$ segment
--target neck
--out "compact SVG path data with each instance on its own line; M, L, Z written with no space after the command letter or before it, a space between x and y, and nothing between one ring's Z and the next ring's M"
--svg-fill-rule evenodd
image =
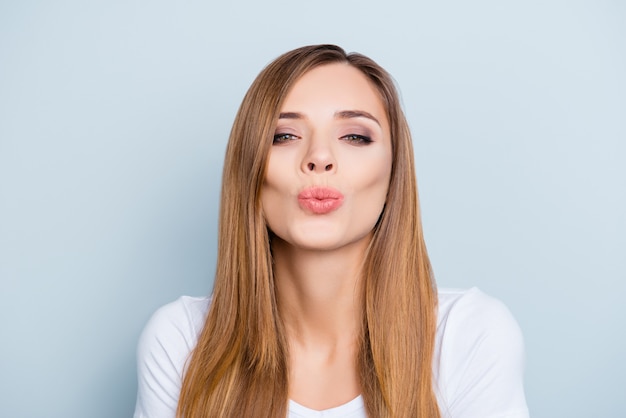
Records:
M325 345L329 347L347 344L353 344L361 325L361 267L369 239L331 251L315 251L296 248L276 237L272 245L274 263L274 272L277 290L278 304L281 316L286 328L288 338L293 342L304 345Z

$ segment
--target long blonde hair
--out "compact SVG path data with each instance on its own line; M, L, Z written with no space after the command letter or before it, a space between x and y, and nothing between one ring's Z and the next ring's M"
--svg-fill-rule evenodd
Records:
M286 417L288 402L288 353L285 332L277 307L268 230L261 211L260 193L278 114L287 92L302 75L313 68L330 63L346 63L362 71L378 90L389 119L392 142L392 170L387 201L376 227L363 265L362 322L360 347L356 363L367 414L372 418L440 417L433 389L432 363L436 325L436 290L421 228L411 138L393 81L387 72L369 58L355 53L347 54L335 45L313 45L287 52L268 65L257 77L248 91L237 114L229 139L224 166L219 225L218 262L211 305L206 322L185 371L177 412L177 418L234 417Z

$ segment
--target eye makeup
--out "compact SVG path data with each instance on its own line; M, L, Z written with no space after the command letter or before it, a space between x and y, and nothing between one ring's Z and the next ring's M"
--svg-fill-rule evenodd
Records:
M280 144L287 143L300 138L296 135L291 133L284 132L286 133L279 133L281 132L277 133L273 136L273 144Z
M340 139L354 145L367 145L373 142L371 138L368 136L357 134L349 134L341 137Z

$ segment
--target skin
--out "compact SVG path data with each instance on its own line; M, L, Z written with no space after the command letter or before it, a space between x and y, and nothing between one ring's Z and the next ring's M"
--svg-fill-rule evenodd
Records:
M272 248L280 313L286 327L289 346L289 390L291 399L312 409L321 410L338 406L355 398L360 392L355 365L356 338L360 324L359 269L376 223L384 206L389 183L392 163L390 132L385 109L376 89L360 71L347 64L331 64L312 69L297 81L286 97L277 123L274 143L271 149L261 199L266 222L273 233ZM311 186L333 187L345 196L340 207L330 213L316 214L298 205L298 193Z

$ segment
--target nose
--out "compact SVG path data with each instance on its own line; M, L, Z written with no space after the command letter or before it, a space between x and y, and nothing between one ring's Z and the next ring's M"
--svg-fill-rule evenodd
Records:
M327 141L316 139L312 139L307 150L307 152L302 162L302 170L306 173L327 173L334 172L337 167L337 162L334 156L331 144Z
M317 171L332 171L333 167L332 163L325 164L321 164L315 165L317 164L313 162L309 162L307 165L308 172L309 171L313 172ZM320 170L316 168L320 167ZM323 166L323 170L321 168Z

